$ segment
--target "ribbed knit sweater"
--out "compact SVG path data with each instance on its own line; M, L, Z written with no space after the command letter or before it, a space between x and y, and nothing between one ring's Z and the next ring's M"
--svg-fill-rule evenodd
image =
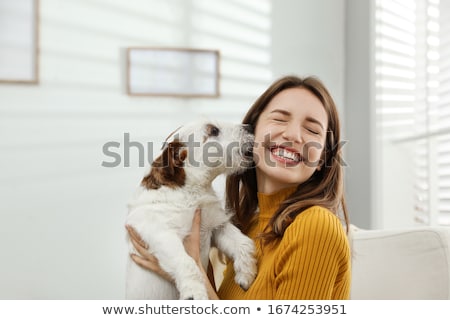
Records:
M298 300L309 299L318 300L325 299L329 300L348 299L350 294L351 266L350 251L347 237L343 227L338 217L325 208L317 206L311 207L300 213L287 228L282 239L274 244L261 246L260 240L256 238L265 228L270 219L282 201L293 192L292 187L273 194L258 194L259 208L258 222L254 224L248 234L255 242L257 249L258 273L254 282L246 292L235 283L233 266L230 262L224 272L224 277L218 293L220 299L229 299Z

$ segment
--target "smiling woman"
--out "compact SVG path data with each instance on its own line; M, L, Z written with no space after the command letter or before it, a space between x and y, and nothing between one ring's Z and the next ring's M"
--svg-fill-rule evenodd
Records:
M339 118L334 101L322 82L315 77L301 78L290 76L275 81L251 107L243 121L254 128L255 140L254 154L255 166L241 174L227 178L227 205L236 212L236 224L254 240L257 248L258 270L257 278L247 292L232 283L234 272L232 265L228 265L217 296L223 299L348 299L350 290L350 249L340 218L349 225L343 191L343 175L340 160L341 151Z

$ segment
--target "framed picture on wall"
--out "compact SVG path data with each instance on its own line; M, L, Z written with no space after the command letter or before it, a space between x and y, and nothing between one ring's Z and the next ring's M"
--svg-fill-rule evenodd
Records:
M127 94L137 96L158 96L181 97L219 97L219 64L220 56L219 51L215 50L171 48L135 47L133 48L127 48Z
M39 0L0 0L0 82L11 83L38 83L38 12Z

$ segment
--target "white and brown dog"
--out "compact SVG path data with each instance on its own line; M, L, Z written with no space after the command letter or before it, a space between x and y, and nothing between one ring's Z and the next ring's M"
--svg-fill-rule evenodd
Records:
M148 245L150 252L158 259L160 266L173 278L174 284L138 266L129 258L127 269L126 299L207 299L208 297L203 277L195 262L185 251L183 240L190 232L196 207L201 209L201 258L205 271L208 265L210 248L214 245L233 261L236 274L235 280L243 289L248 289L256 275L256 264L253 241L241 233L230 221L232 213L225 211L212 186L213 181L219 174L234 174L242 171L252 164L251 157L245 157L245 149L250 150L254 137L241 125L233 125L205 121L189 124L182 127L172 134L161 155L153 161L151 171L142 181L140 188L129 204L129 212L125 223L134 228ZM134 250L129 240L130 252Z

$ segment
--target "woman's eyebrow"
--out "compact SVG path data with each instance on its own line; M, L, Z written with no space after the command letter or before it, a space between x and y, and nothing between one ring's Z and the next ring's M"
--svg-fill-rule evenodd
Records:
M289 111L281 109L275 109L270 112L271 113L280 113L287 116L289 116L292 114Z

